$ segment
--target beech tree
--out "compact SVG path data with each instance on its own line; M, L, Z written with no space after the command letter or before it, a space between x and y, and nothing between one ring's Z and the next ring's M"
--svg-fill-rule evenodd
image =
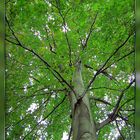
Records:
M134 140L134 119L135 109L134 102L135 97L134 86L135 80L134 73L135 75L134 54L135 50L134 45L135 34L134 1L132 0L81 0L25 0L11 0L6 2L6 15L5 19L6 25L6 111L6 140L32 139L37 140L122 140Z

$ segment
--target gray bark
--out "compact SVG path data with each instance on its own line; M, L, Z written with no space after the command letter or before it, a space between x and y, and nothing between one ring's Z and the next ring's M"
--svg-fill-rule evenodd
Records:
M96 130L94 122L92 118L90 107L89 100L89 98L87 94L79 101L77 103L77 100L84 91L84 86L82 78L81 69L81 63L82 62L78 61L75 67L75 71L73 75L73 83L75 94L73 93L70 94L71 98L72 116L72 120L73 140L96 140Z

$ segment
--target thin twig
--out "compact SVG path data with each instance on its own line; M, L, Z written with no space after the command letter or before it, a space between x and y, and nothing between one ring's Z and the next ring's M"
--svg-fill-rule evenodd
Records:
M12 126L13 127L17 125L26 119L30 117L34 114L39 111L42 106L50 100L51 94L50 95L42 104L41 102L41 105L31 114L27 114L24 116L25 117L15 123L10 125L11 126L7 126L6 129L10 128Z
M118 123L116 119L115 121L116 125L119 133L122 139L123 140L125 140L125 138L120 129Z
M64 17L61 11L59 3L60 4L58 1L59 0L54 0L56 1L56 5L60 16L61 16L63 23L64 29L65 27L65 32L64 33L68 47L69 51L69 58L70 60L69 65L72 66L72 57L71 59L72 55L71 53L72 53L71 47L67 33L66 24L65 18L67 13L69 12L67 12Z
M86 88L85 89L85 90L82 95L79 99L79 100L83 98L89 89L96 78L102 71L103 69L112 57L125 45L131 36L131 34L129 34L129 35L125 41L114 51L104 63L101 68L98 69L100 70L98 70L90 81Z
M131 54L135 52L133 49L132 51L126 54L114 62L109 65L105 68L104 67L103 71L107 69L111 66L117 62L118 62Z
M98 13L97 12L92 23L90 27L89 32L87 36L83 45L83 50L87 47L88 41L93 31L93 27L96 21Z
M17 41L18 42L17 45L30 52L42 61L47 67L51 72L56 79L63 85L64 82L71 90L72 90L75 95L76 95L74 90L70 84L63 78L61 74L50 66L50 63L49 65L47 61L46 61L38 54L33 50L28 48L24 46L23 45L19 40L15 34L13 30L10 26L9 22L8 21L6 17L6 21L10 30Z
M111 90L118 91L119 92L123 90L113 88L105 87L93 87L95 88L90 88L90 90L94 90L103 89Z
M55 106L53 110L45 117L41 120L35 125L34 126L28 134L23 137L23 140L25 140L29 134L31 134L34 130L41 122L45 120L58 108L65 100L67 96L68 95L65 95L61 102Z
M67 140L70 140L72 133L72 125L70 128L69 135Z
M92 98L93 100L101 102L107 105L113 106L111 104L111 103L103 99L94 97L90 97L90 101Z

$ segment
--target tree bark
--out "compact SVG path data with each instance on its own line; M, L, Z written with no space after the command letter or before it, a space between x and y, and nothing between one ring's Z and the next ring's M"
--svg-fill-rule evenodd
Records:
M82 78L81 69L81 61L78 61L75 67L75 71L73 75L73 83L75 94L73 93L70 94L71 98L72 116L72 120L73 140L96 140L96 130L94 122L92 118L90 107L89 100L89 98L87 94L79 101L80 100L77 100L84 91L84 86Z

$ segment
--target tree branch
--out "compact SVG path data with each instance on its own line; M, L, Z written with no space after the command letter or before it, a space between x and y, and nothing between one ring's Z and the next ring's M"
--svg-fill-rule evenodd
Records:
M125 138L120 129L118 123L116 119L115 121L116 125L119 133L122 139L123 140L125 140Z
M110 103L107 101L106 100L94 97L90 97L90 99L94 99L93 100L101 102L107 105L111 105L112 107L111 103Z
M135 81L135 79L121 92L121 93L115 107L113 113L114 114L119 111L116 111L119 109L119 105L121 101L126 90L128 90Z
M134 99L134 97L133 97L129 99L125 102L119 107L119 110L126 104Z
M63 12L61 12L59 4L60 4L59 1L60 0L55 0L56 2L56 7L58 10L60 16L61 16L63 23L64 29L65 27L65 32L64 33L68 47L69 51L69 57L70 61L69 65L72 66L71 53L72 52L71 47L67 33L66 23L65 18L67 13L68 13L67 11L64 17L62 13Z
M69 135L67 140L70 140L72 133L72 125L70 128Z
M73 88L72 88L70 84L69 86L69 83L63 78L61 74L50 66L47 61L46 61L38 54L33 50L28 48L24 46L23 45L19 40L15 34L13 30L10 26L9 22L8 21L6 17L6 21L10 30L17 41L18 42L17 45L26 50L30 52L42 61L47 67L51 72L56 79L63 85L64 82L73 92L75 95L75 92Z
M136 80L134 80L123 90L122 91L115 106L112 113L110 114L108 114L108 118L102 122L98 124L100 125L97 126L97 130L98 130L102 128L106 125L115 120L118 115L119 109L119 105L126 90L128 90L134 82Z
M51 52L55 54L57 53L53 50L53 49L49 39L48 33L49 33L48 29L45 27L47 37L50 49ZM55 48L56 43L55 45L54 37L53 40L53 44Z
M10 128L12 125L13 127L17 125L26 119L30 117L36 113L38 111L39 111L42 106L50 100L51 94L50 95L42 104L41 102L41 105L31 114L26 114L23 119L20 120L13 124L11 124L11 125L6 127L6 129Z
M41 122L45 120L58 108L65 100L67 96L68 95L65 95L61 102L57 104L51 112L45 117L41 120L35 125L34 126L28 134L23 137L23 140L25 140L29 134L31 134L34 130Z
M111 75L106 72L108 71L105 71L105 69L99 72L111 80L113 80L117 82L118 84L118 82L115 77L114 77ZM90 66L86 64L84 65L87 69L88 68L93 70L94 69ZM97 69L96 71L98 71Z
M107 87L94 87L96 88L92 88L89 90L94 90L103 89L112 90L120 92L121 90L120 89L116 89Z
M126 54L114 62L112 63L102 70L103 71L107 69L112 65L117 62L118 62L131 54L135 52L133 49L132 51Z
M87 47L88 41L93 31L93 27L96 21L98 13L97 12L92 23L90 27L89 32L87 36L83 45L81 46L83 46L83 50Z
M101 73L103 69L112 57L125 45L131 36L131 34L129 34L129 35L125 41L114 51L104 63L101 68L98 69L98 70L90 81L86 88L85 89L85 90L82 95L79 99L80 100L84 97L86 93L89 89L96 78L98 74L99 75Z
M99 69L102 70L113 56L125 45L130 38L132 34L129 34L129 35L123 43L113 52L105 62L101 68Z
M10 43L14 44L15 45L19 45L19 44L12 41L6 38L4 39Z

